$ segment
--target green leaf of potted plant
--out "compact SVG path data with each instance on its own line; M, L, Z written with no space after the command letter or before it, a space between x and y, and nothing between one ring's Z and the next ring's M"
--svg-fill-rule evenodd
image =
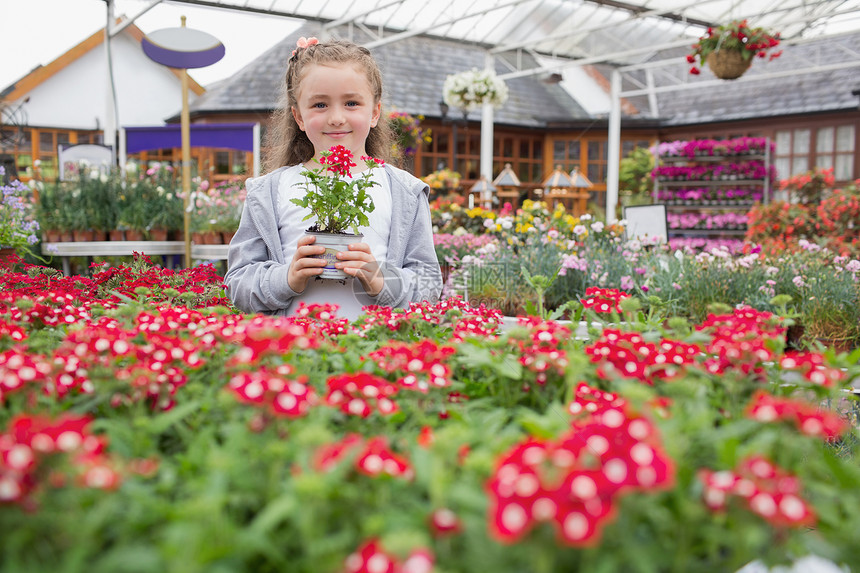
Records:
M370 225L367 215L376 208L367 189L377 184L372 178L372 170L385 162L365 155L361 158L369 168L353 179L349 168L357 166L352 162L353 154L343 146L338 145L322 153L320 158L321 168L304 170L302 174L307 180L301 185L306 191L305 197L290 200L295 204L311 211L303 220L315 218L316 222L306 231L316 236L316 244L326 246L326 252L319 256L331 262L324 269L322 278L343 279L348 276L334 266L336 253L345 249L352 243L359 242L363 237L358 227Z
M695 64L697 59L702 67L707 63L714 74L721 79L737 79L751 66L753 56L764 58L769 50L780 44L780 33L773 33L761 27L750 28L746 20L735 20L728 24L709 29L692 47L692 51L686 58L688 63ZM690 70L691 74L697 75L701 73L699 68L694 65ZM769 59L774 59L780 56L782 51L771 53Z

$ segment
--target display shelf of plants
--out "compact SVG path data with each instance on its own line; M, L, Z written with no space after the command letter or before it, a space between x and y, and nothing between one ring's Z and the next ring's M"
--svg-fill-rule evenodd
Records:
M756 204L767 204L770 199L771 184L776 176L770 162L772 143L765 137L742 137L722 140L702 139L659 143L655 149L655 167L652 173L654 184L653 196L655 201L666 205L669 235L680 236L743 236L747 228L748 211Z

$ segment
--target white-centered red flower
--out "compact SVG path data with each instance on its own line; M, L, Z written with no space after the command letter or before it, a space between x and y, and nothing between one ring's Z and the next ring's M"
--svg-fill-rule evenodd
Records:
M243 402L266 407L277 416L282 416L290 418L298 418L306 415L310 409L317 401L317 396L313 387L308 385L306 376L293 376L293 370L291 366L285 364L271 369L264 367L252 372L245 371L234 374L228 384L228 388Z
M399 410L398 404L391 398L398 392L398 387L384 379L366 372L348 374L342 374L329 377L327 384L328 391L324 399L329 406L337 407L346 414L365 418L375 411L384 416L392 414Z
M801 433L827 440L834 440L840 437L851 428L850 424L835 412L824 410L819 406L805 401L773 396L761 390L756 392L746 410L746 416L763 423L786 421L794 424Z
M414 477L414 470L408 459L392 450L386 437L380 436L365 439L357 434L352 433L347 435L341 440L318 448L313 460L313 468L318 471L329 471L338 465L349 459L353 460L354 467L359 473L372 477L376 477L384 475L410 480Z
M703 496L705 504L714 511L724 511L732 498L740 498L749 510L757 514L773 525L797 527L806 526L814 526L817 518L811 506L800 495L800 481L793 475L780 468L762 456L751 456L741 461L735 470L714 471L709 469L700 470L699 477L704 486Z
M580 301L584 308L590 309L599 314L621 313L620 303L625 299L630 298L631 294L615 289L605 289L597 287L587 287L584 295Z
M731 315L710 315L696 329L711 335L711 341L705 349L710 356L705 362L705 368L712 374L721 374L731 370L753 375L760 378L764 376L764 362L775 360L775 349L784 337L786 329L772 313L756 310L750 307L735 309Z
M52 480L46 480L39 470L49 457L64 456L71 462L75 478L79 484L85 487L109 490L118 487L121 479L113 461L105 453L106 439L91 433L90 428L92 418L85 416L65 415L55 419L39 416L19 415L12 419L6 431L0 434L0 503L25 503L36 489L66 482L66 476L55 469L51 474Z
M447 363L448 358L455 353L455 348L450 346L442 346L431 340L424 340L411 344L394 342L370 353L368 357L387 373L399 375L396 383L405 388L416 390L426 394L430 388L443 388L451 385L451 369Z
M688 366L694 364L701 350L698 346L664 338L657 344L645 340L639 332L624 332L620 330L606 328L602 333L600 338L584 349L593 363L597 364L596 373L600 378L610 380L620 378L633 378L650 385L656 380L671 380L683 374Z
M380 539L372 538L367 540L354 552L347 557L344 563L344 573L430 573L433 569L435 559L431 551L425 548L419 548L412 551L402 563L397 557L383 550Z
M563 544L577 546L593 544L599 539L602 529L615 513L618 497L631 490L653 491L668 487L674 482L674 464L664 451L651 421L632 413L624 402L609 394L598 394L592 389L593 400L583 398L579 401L586 413L588 404L597 404L596 412L576 420L572 430L555 440L530 439L517 445L498 460L494 474L486 486L490 500L489 521L491 533L502 542L512 543L520 539L538 523L549 522L555 526L558 537ZM580 395L586 394L580 386Z

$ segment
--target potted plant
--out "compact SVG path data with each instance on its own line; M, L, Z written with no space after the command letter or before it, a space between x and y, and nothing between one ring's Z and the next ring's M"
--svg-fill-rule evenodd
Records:
M447 168L443 168L426 175L422 180L430 186L431 200L443 197L452 196L459 187L461 178L460 173Z
M692 51L686 58L688 63L695 64L697 59L702 67L707 63L714 75L721 79L737 79L751 66L753 56L764 58L769 50L780 44L779 33L773 33L761 27L751 28L746 20L735 20L728 24L709 29L692 47ZM700 74L700 69L694 65L689 72L695 75ZM771 60L780 56L782 52L778 51L770 54Z
M214 227L221 235L224 244L229 244L239 225L246 195L246 190L243 179L237 178L217 185L210 193L214 201L216 223Z
M472 69L472 70L450 75L446 77L443 88L443 101L450 106L463 110L470 110L478 108L485 103L489 103L494 107L499 107L504 104L508 97L508 89L503 80L499 79L493 71Z
M388 116L388 120L395 137L395 143L393 146L393 156L404 163L415 154L418 148L423 144L432 142L431 129L426 129L421 126L421 122L424 118L422 115L414 116L408 113L399 111L391 111Z
M325 253L318 256L330 261L323 271L322 278L345 279L347 275L335 267L336 253L345 250L349 244L358 242L364 237L357 228L370 224L367 215L376 208L367 190L377 184L372 178L372 169L383 164L383 160L362 156L368 169L355 178L351 178L350 168L357 165L352 162L353 154L343 146L337 145L322 153L320 158L321 168L304 170L302 174L307 179L301 186L307 191L303 198L290 200L295 204L311 211L303 220L315 218L316 222L306 231L316 237L316 244L326 247Z
M39 223L34 219L34 210L31 189L18 180L14 179L7 184L1 184L2 197L0 201L0 264L4 264L8 257L18 252L32 253L31 247L38 242ZM0 182L6 170L0 165Z

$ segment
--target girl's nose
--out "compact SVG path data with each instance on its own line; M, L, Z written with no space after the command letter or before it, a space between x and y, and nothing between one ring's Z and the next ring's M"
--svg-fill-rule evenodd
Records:
M328 120L330 124L338 126L344 124L345 120L343 112L339 109L335 108L330 112Z

